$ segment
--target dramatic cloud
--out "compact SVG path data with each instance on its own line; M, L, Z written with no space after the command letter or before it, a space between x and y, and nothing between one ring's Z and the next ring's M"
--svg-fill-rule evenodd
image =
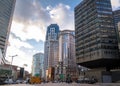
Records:
M74 27L74 12L70 10L70 6L62 4L58 4L58 5L54 7L49 6L48 5L47 10L49 10L49 12L50 16L53 21L54 22L55 22L59 25L61 30L70 29L72 29L73 31Z
M39 28L39 25L35 24L24 24L24 22L22 23L23 22L19 22L13 21L12 26L12 31L11 29L12 33L13 33L22 40L25 41L29 39L35 39L36 41L43 40L44 42L45 38L44 36L45 32L43 30Z
M42 8L39 3L38 0L17 0L15 11L15 14L13 20L12 29L12 33L13 33L17 36L21 38L21 40L34 39L37 41L42 40L44 41L45 39L45 34L47 26L51 24L52 23L57 23L60 27L60 29L74 29L74 18L73 14L74 15L73 11L70 10L70 6L62 4L59 4L54 7L48 6L47 9Z
M32 39L36 39L36 41L43 40L44 42L45 37L44 37L46 29L46 27L51 19L47 11L42 8L38 2L38 0L23 0L25 1L21 0L17 0L15 11L15 15L14 15L12 27L12 31L15 35L19 37L23 40Z
M120 7L120 0L111 0L113 10L119 9L117 8Z
M10 44L13 44L11 45L19 49L20 47L24 46L25 48L32 49L33 47L33 46L27 43L20 40L21 39L16 38L11 35L9 38Z

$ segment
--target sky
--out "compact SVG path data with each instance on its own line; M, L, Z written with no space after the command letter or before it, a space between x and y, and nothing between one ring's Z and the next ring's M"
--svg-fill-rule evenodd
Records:
M25 64L29 65L24 69L26 70L30 72L31 72L31 68L33 55L40 52L44 53L44 44L46 32L47 26L48 26L53 23L58 24L60 28L60 30L71 29L69 30L74 30L74 7L80 3L82 1L80 0L16 0L16 3L14 12L13 19L11 27L11 30L9 38L9 45L7 49L6 57L8 61L11 61L11 57L9 56L13 56L17 54L19 56L14 57L13 62L12 64L15 65L22 67ZM113 10L120 8L120 0L111 0Z

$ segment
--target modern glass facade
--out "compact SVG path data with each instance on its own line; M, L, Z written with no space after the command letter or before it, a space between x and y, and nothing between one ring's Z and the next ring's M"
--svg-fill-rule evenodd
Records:
M75 12L75 35L76 41L75 39L76 47L76 54L77 64L91 68L104 67L111 67L113 64L114 66L114 60L118 59L118 48L117 41L116 30L115 30L113 18L111 4L110 0L83 0L77 7L76 5Z
M10 28L12 21L13 14L16 0L0 0L0 47L2 51L4 57L5 55L8 42L9 32L10 34Z
M59 30L59 26L56 24L52 24L47 27L46 39L44 49L45 55L45 59L44 57L45 63L44 62L45 66L44 68L46 69L44 69L46 73L46 71L47 69L52 67L56 67L54 66L57 65L59 59L58 56L58 51L59 45L58 38Z
M68 74L72 75L72 78L75 78L76 76L76 64L75 49L75 33L74 35L75 31L69 30L64 30L60 32L59 37L59 62L63 63L62 64L62 67L59 68L59 74L63 74L61 73L65 74L66 77ZM61 68L63 69L60 69Z
M47 27L46 40L58 40L59 27L57 24L52 24Z
M38 53L33 56L32 67L32 76L40 76L42 79L44 76L44 54L42 53Z

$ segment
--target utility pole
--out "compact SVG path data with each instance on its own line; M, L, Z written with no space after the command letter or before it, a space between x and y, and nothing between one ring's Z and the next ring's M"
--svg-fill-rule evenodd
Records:
M13 58L19 55L12 55L14 56L10 56L8 57L12 57L11 64L10 65L11 75L10 75L12 78L12 66Z

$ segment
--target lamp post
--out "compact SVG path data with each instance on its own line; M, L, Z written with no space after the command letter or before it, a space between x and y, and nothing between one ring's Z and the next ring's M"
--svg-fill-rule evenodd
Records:
M78 75L80 78L81 67L82 66L78 65Z
M19 55L12 55L14 56L10 56L8 57L12 57L11 64L10 64L11 76L12 78L12 66L13 58Z

